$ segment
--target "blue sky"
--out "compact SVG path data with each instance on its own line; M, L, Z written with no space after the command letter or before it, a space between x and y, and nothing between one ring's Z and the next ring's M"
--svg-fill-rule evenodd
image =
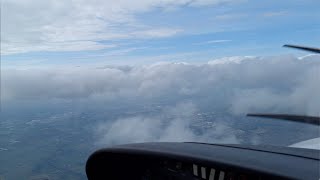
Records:
M58 65L63 64L79 65L91 63L106 64L130 64L153 63L159 61L205 62L217 58L228 56L268 56L284 54L304 55L304 53L280 47L285 43L289 43L312 46L319 46L320 38L320 24L316 22L320 17L319 8L320 2L309 0L262 1L244 0L238 1L228 0L162 1L135 1L135 5L125 0L118 3L114 1L96 1L91 4L81 1L77 3L69 1L56 1L45 3L35 0L26 1L4 1L2 5L4 9L2 13L2 59L3 65L23 66L28 65ZM12 12L22 12L21 14L12 16Z

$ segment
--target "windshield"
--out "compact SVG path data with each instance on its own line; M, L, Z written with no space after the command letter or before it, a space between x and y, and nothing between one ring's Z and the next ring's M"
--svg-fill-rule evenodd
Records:
M320 55L282 47L283 44L289 43L314 47L320 47L319 2L312 0L259 1L249 0L234 1L230 0L152 0L148 1L110 0L85 1L81 0L3 0L1 4L1 110L0 133L0 179L86 179L84 168L86 160L91 153L99 148L128 143L162 141L193 142L287 146L320 136L319 127L314 125L254 117L247 117L246 113L274 113L319 116L320 88Z

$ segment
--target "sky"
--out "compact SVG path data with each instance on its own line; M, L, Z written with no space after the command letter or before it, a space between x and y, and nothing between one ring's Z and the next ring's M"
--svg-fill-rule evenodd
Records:
M320 47L319 0L135 0L1 0L1 95L0 130L4 136L0 136L0 153L5 153L1 160L11 162L5 167L0 167L0 178L4 176L13 179L20 179L40 173L63 179L68 175L80 174L85 180L83 168L89 154L97 148L118 144L152 141L192 141L212 143L234 143L265 144L287 146L300 141L320 136L320 128L296 123L247 118L246 113L274 113L297 114L320 116L320 55L281 47L286 43L316 47ZM18 164L20 173L12 171ZM59 166L63 166L64 171L59 171Z
M159 61L200 63L223 57L238 56L267 56L289 54L299 56L307 54L280 47L286 43L296 44L319 47L320 37L320 24L316 23L320 16L318 9L320 2L312 0L257 1L251 0L141 0L137 1L121 0L116 1L108 0L96 0L92 1L78 0L57 0L53 1L31 0L3 0L1 4L1 54L3 66L24 67L28 66L63 65L80 66L90 64L151 64Z
M227 0L143 0L137 1L121 0L114 1L108 0L56 0L52 1L32 0L3 0L1 6L1 62L1 100L3 112L24 112L37 113L42 107L46 113L62 108L64 113L73 113L81 106L79 112L87 113L92 107L93 114L101 114L98 109L127 106L124 113L143 108L134 115L112 120L106 122L99 122L93 132L99 131L108 132L105 136L114 138L107 139L108 143L124 142L135 130L134 125L143 122L142 133L132 137L131 142L138 140L174 140L178 138L171 131L181 134L182 139L193 139L207 142L210 136L197 137L189 127L193 122L188 120L193 118L197 111L219 112L243 117L249 112L285 113L313 115L319 115L319 101L320 56L304 52L280 47L286 43L291 43L319 47L320 37L320 24L316 23L320 16L318 12L319 2L303 0L277 1ZM144 115L145 106L162 103L172 108L160 107L161 114L179 115L188 111L192 112L182 123L180 116L171 121L172 126L161 129L167 122L167 117L149 116ZM119 131L120 127L128 127L128 131Z
M212 134L198 137L190 127L193 123L194 113L204 111L225 113L226 116L244 116L249 112L285 113L313 115L319 116L319 61L320 56L281 47L284 43L291 43L319 47L320 37L320 24L316 23L320 16L318 12L319 2L302 0L281 1L223 0L143 0L137 1L121 0L114 1L108 0L56 0L52 1L32 0L3 0L1 6L1 66L1 100L3 112L28 112L32 114L44 107L44 112L53 112L61 107L64 113L74 113L81 106L79 112L87 113L92 106L94 114L101 114L98 109L127 106L125 113L141 108L143 113L148 104L160 104L164 102L159 114L165 114L176 117L170 120L161 115L149 117L139 111L131 116L99 122L93 129L94 133L102 131L101 140L110 144L151 140L157 141L166 140L181 140L210 141ZM235 136L226 139L237 142ZM136 129L141 129L140 134L134 135ZM137 124L143 127L131 128ZM169 121L171 125L163 128ZM129 128L120 131L123 126Z

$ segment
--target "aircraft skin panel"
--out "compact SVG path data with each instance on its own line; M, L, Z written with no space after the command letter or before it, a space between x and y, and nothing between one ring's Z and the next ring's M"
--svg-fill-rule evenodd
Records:
M243 174L258 177L264 177L261 179L320 179L320 159L320 151L316 150L286 147L266 146L253 146L231 145L191 143L140 143L136 144L130 144L117 146L100 150L89 157L86 167L86 172L89 180L94 179L127 179L125 172L129 171L137 177L147 173L142 172L144 168L157 167L163 172L162 162L166 162L165 167L170 167L168 172L173 174L181 172L184 177L194 176L199 178L206 177L206 179L219 179L222 175L224 178L237 176L238 177ZM186 167L185 171L172 169L178 166L170 165L171 161L181 163L180 167ZM215 177L210 175L211 169L215 169ZM123 178L116 178L120 174ZM124 165L129 166L127 169Z

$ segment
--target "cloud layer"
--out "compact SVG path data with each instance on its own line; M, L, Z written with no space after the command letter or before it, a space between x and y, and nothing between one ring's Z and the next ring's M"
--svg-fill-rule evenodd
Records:
M30 106L48 104L52 106L60 106L71 101L74 106L83 106L82 110L108 108L111 112L118 111L109 109L124 107L119 110L123 115L95 123L93 132L98 132L97 142L110 144L147 141L191 141L214 142L242 142L237 138L241 132L236 132L231 123L220 118L215 120L214 116L203 122L216 130L204 131L198 131L195 125L199 119L196 115L205 112L219 113L234 116L242 116L249 112L290 113L296 114L319 115L320 99L319 93L320 67L319 56L313 55L300 58L289 56L261 57L234 57L217 59L205 64L169 63L159 63L151 65L137 66L108 66L92 68L75 67L55 68L7 69L2 70L2 102L4 110L8 104L14 104L18 106L24 103Z
M96 99L108 101L130 99L134 98L148 101L165 98L201 100L210 100L212 104L219 107L230 108L236 113L252 111L276 111L315 114L319 113L317 108L319 104L319 56L315 55L301 58L297 58L289 56L261 57L233 57L214 60L206 64L199 65L183 63L162 63L140 66L109 66L93 68L72 67L60 68L8 69L3 69L2 86L2 100L33 99Z

